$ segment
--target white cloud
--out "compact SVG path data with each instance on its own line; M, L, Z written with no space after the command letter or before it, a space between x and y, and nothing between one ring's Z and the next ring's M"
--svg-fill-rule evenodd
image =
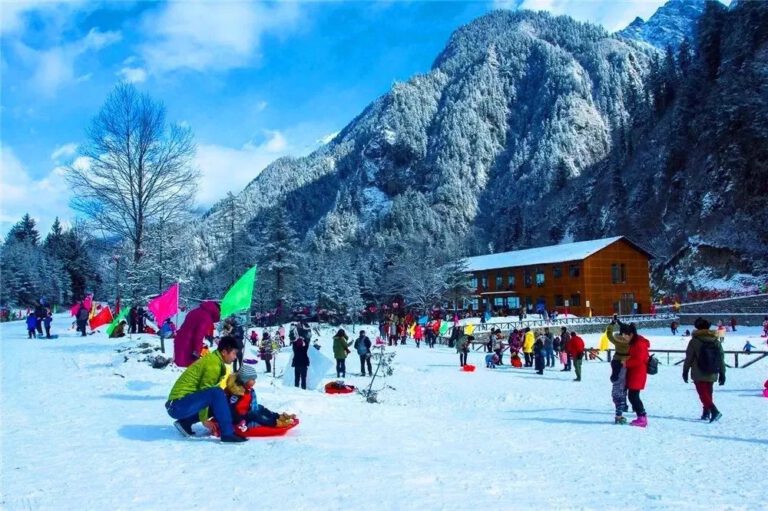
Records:
M252 180L259 175L264 168L278 158L295 152L295 148L291 147L282 133L278 131L266 131L267 139L259 144L247 143L239 149L216 145L198 145L196 160L196 164L201 170L202 176L198 190L198 203L208 207L221 198L228 192L238 193Z
M224 70L241 67L249 64L257 54L260 38L267 32L280 30L293 25L298 20L299 4L295 2L263 3L259 2L224 2L199 1L195 2L167 2L162 8L149 12L142 22L147 41L139 50L150 73L162 73L180 69L188 69L197 71Z
M494 7L512 9L517 8L533 10L545 10L557 15L568 15L580 21L586 21L602 25L611 32L623 29L638 16L647 19L667 0L515 0L494 0Z
M76 76L75 65L79 57L91 51L96 51L122 40L120 32L111 31L103 32L98 29L94 28L84 37L66 44L45 50L37 50L17 41L14 47L16 51L26 64L32 69L31 84L34 89L41 94L48 97L54 96L61 86L89 79L91 74Z
M32 179L21 162L9 146L0 146L0 230L3 234L27 212L37 221L39 233L44 236L48 231L56 215L64 221L70 222L74 217L74 213L68 206L71 197L71 193L64 179L64 169L59 166L52 169L49 174L40 179Z
M71 158L76 152L78 145L77 143L69 143L61 145L55 148L51 155L51 159L55 162L59 162L62 158L67 159Z
M147 77L147 73L146 70L140 67L124 67L116 73L122 80L131 83L141 83L145 81Z
M11 35L23 32L26 28L26 15L34 11L48 18L55 17L68 17L72 13L87 3L87 0L65 0L61 1L51 0L3 0L0 4L0 10L2 10L2 22L0 22L0 35Z

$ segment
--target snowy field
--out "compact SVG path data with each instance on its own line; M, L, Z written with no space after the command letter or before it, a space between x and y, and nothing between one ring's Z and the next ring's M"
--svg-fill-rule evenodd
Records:
M240 445L222 444L212 438L184 439L175 431L163 405L180 369L156 370L132 360L125 364L115 350L127 341L109 340L100 333L83 338L65 330L57 340L27 340L23 322L0 324L2 452L0 507L5 510L209 509L214 510L321 510L704 509L766 509L768 505L768 401L760 392L768 374L768 360L728 372L726 387L716 387L715 401L725 417L717 424L699 422L701 408L692 384L682 383L680 366L661 366L642 396L649 414L648 429L613 425L608 363L584 362L584 382L572 383L573 373L547 371L540 377L530 369L484 369L483 353L471 353L469 362L478 366L476 373L460 373L456 352L447 348L396 347L395 374L380 383L394 388L380 391L381 404L368 404L358 395L337 396L285 387L277 380L261 375L256 384L260 402L271 409L299 414L302 423L282 439L253 439ZM727 336L727 349L740 349L748 337L758 349L767 349L756 328L743 327ZM687 341L662 329L643 331L656 348L684 348ZM331 328L322 331L322 352L331 356ZM355 353L346 362L351 373L360 371ZM597 334L584 336L588 346L597 345ZM281 373L288 356L282 353L276 362ZM66 316L57 316L53 326L69 324ZM362 385L364 378L352 376L346 382Z

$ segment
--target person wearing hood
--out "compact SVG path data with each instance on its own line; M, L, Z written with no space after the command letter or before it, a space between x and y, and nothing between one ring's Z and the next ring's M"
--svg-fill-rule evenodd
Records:
M646 411L639 393L644 389L647 378L647 366L649 358L650 341L638 334L634 323L622 325L620 335L629 345L628 355L623 364L626 369L626 384L628 392L628 398L633 410L638 417L634 420L629 425L645 428L648 424Z
M535 336L528 326L524 330L523 351L525 359L525 367L533 367L533 348L535 341Z
M333 347L334 357L336 360L336 366L337 378L344 378L346 375L346 369L345 364L346 358L350 351L349 348L352 344L352 341L348 341L348 337L344 329L339 329L333 339Z
M206 335L212 330L215 323L219 322L220 318L220 309L218 303L211 301L204 301L195 309L189 312L181 326L177 331L174 343L174 361L177 366L182 367L187 367L200 357L203 347L203 342Z
M722 345L718 340L717 332L710 329L711 323L700 316L694 323L694 331L686 349L686 356L683 366L683 381L688 384L689 374L691 376L703 407L701 420L707 420L711 423L720 419L722 415L715 405L713 399L713 388L715 380L721 386L725 384L725 370L724 353Z

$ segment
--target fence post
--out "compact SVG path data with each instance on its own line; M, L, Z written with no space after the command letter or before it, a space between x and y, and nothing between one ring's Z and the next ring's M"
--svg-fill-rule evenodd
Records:
M739 366L738 358L739 354L738 352L736 353L734 353L735 361L735 368L738 368Z

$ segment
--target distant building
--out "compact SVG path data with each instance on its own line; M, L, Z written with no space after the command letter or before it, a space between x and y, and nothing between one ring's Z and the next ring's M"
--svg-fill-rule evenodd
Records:
M579 316L595 315L648 313L650 305L650 284L649 263L653 255L622 235L618 237L549 246L466 258L467 270L472 275L471 286L474 291L467 305L475 311L497 310L507 308L514 312L522 306L529 313L534 313L543 308L549 311L556 309L561 313L566 311Z

